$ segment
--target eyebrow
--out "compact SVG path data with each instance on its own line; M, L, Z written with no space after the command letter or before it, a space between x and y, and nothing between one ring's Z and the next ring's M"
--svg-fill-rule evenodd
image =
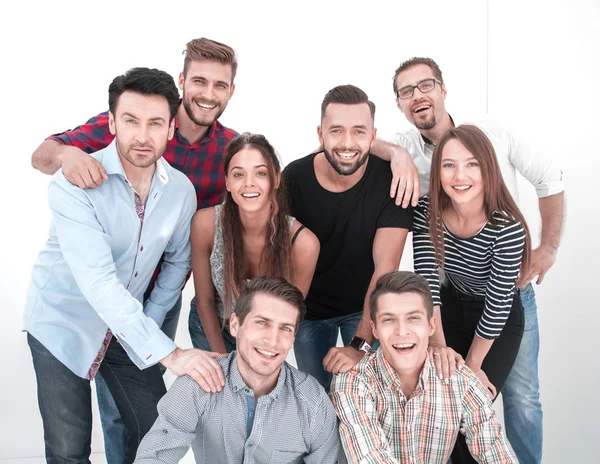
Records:
M442 160L443 161L455 161L455 159L447 157L443 157ZM472 156L468 158L467 157L466 161L476 160L477 162L477 158L474 156Z
M344 128L345 126L338 124L334 125L332 125L328 127L329 130L334 129L340 128ZM350 127L354 128L357 128L368 129L366 125L355 125Z
M128 112L124 112L122 115L122 117L130 117L135 119L139 119L138 117ZM155 118L150 118L149 121L167 121L162 117L153 117Z
M416 309L408 312L406 315L421 314L424 312L426 313L426 311L422 309ZM399 314L392 312L387 311L389 312L384 312L379 314L378 317L392 316L395 317Z
M189 78L193 80L196 79L202 79L206 81L210 81L207 78L201 75L194 75ZM230 85L230 83L220 80L216 80L218 81L214 81L218 84L223 84L229 87Z
M264 320L270 322L275 322L273 318L265 317L267 316L262 316L259 314L251 317L254 319L259 319ZM286 326L295 327L296 323L294 322L282 322L278 324L281 326Z
M264 164L261 164L253 166L255 168L259 168L263 167L268 168L268 166ZM231 170L236 169L244 169L243 167L239 166L233 166L231 169Z

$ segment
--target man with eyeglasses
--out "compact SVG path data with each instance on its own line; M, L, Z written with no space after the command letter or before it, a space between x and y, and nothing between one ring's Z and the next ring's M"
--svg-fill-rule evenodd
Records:
M549 158L531 150L504 128L489 122L469 122L484 131L494 146L505 182L514 199L518 202L517 171L533 185L539 198L539 208L541 219L541 244L533 251L528 272L520 276L518 283L525 314L525 330L518 356L502 391L507 435L521 463L540 463L542 454L542 412L539 396L538 366L539 334L535 296L530 282L537 276L537 284L541 283L545 275L554 263L560 239L564 217L564 187L561 168ZM452 120L444 105L447 92L440 69L433 59L427 58L412 58L402 63L395 72L393 86L398 108L416 128L404 133L397 133L390 144L376 140L371 147L371 153L392 161L393 179L390 194L396 197L396 203L406 207L411 203L416 206L419 196L428 192L431 157L436 144L445 132L456 125L468 122ZM449 365L453 365L454 353L448 352Z

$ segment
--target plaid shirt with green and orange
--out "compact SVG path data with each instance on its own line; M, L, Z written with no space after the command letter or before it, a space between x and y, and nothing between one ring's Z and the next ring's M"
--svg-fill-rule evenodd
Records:
M479 463L519 463L497 419L487 392L470 369L465 366L458 370L448 385L436 376L435 366L426 358L416 389L408 399L401 390L400 378L383 354L381 348L375 353L366 357L356 366L347 373L334 376L331 394L340 422L340 434L345 453L350 463L390 464L395 463L447 463L459 432L464 434L471 453Z

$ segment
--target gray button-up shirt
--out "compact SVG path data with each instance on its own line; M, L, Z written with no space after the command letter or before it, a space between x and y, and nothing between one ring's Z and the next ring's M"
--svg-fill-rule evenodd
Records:
M205 393L191 377L179 377L158 404L159 416L152 428L140 443L135 463L178 463L192 445L197 463L203 464L305 463L325 464L338 462L341 451L336 414L330 399L317 381L308 374L301 372L284 362L276 385L272 392L259 398L255 410L252 429L248 436L247 386L238 372L235 350L225 358L217 360L223 369L226 382L222 391L217 393Z

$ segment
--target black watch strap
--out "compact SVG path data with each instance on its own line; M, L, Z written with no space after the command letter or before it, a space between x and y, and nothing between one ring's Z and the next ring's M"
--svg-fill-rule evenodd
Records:
M360 337L354 336L350 342L348 346L352 347L360 351L363 351L368 353L372 351L372 347L362 338Z

